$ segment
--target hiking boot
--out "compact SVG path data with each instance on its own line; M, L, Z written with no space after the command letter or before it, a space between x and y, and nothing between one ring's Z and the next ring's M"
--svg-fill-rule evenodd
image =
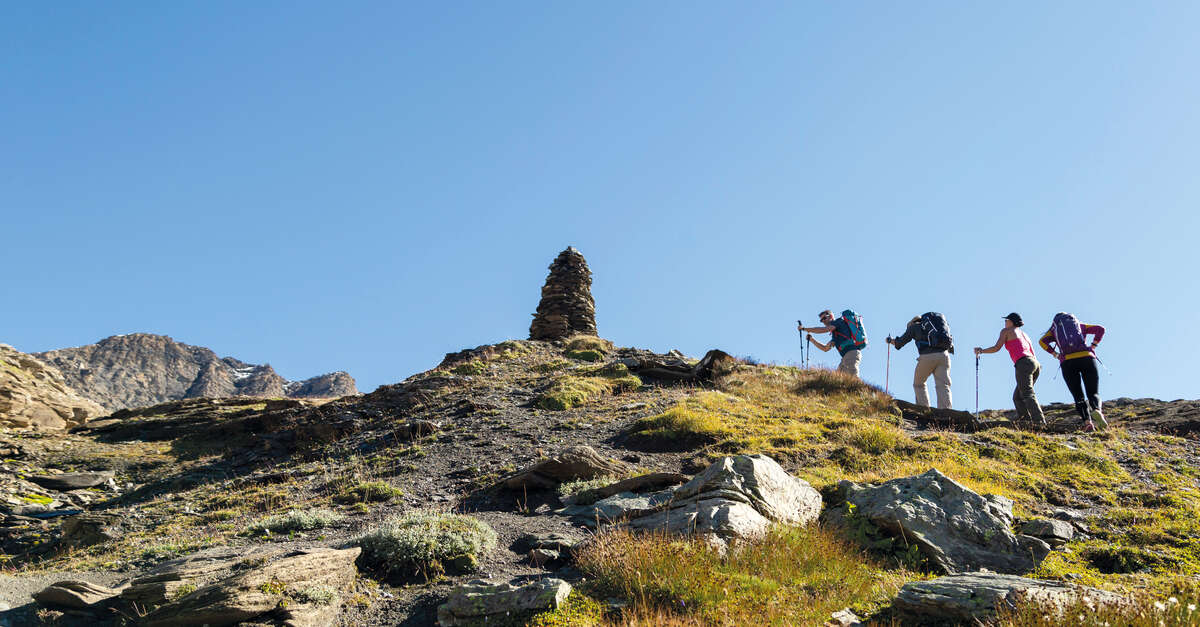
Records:
M1095 424L1099 426L1097 427L1102 430L1106 429L1110 426L1100 410L1091 410L1091 419L1089 422L1095 421L1094 425Z

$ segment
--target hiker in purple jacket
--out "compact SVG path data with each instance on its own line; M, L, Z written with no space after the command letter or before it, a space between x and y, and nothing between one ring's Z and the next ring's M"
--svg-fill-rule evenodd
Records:
M1083 431L1091 431L1108 428L1108 424L1101 411L1102 404L1098 393L1099 379L1095 349L1104 336L1105 328L1099 325L1082 324L1073 314L1061 312L1054 317L1051 327L1039 340L1041 348L1057 357L1064 380L1073 398L1076 411L1081 418ZM1093 336L1090 345L1085 341L1088 335Z

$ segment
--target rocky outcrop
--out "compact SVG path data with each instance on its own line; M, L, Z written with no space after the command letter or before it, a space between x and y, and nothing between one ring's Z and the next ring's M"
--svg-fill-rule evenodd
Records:
M100 405L76 393L68 384L58 369L33 356L18 351L9 346L0 344L0 426L23 428L29 427L46 430L61 430L79 426L106 413Z
M149 406L170 401L191 398L222 398L236 396L272 397L334 397L357 394L354 379L344 372L337 372L291 383L276 373L270 365L249 364L230 357L222 358L209 349L180 343L167 336L138 333L107 338L95 344L40 353L36 355L60 370L68 386L108 410Z
M979 495L934 469L921 475L891 480L878 486L862 485L843 480L838 486L846 504L830 512L831 519L844 521L863 520L889 534L916 544L923 555L936 567L950 574L985 569L1002 573L1017 574L1031 571L1049 552L1049 545L1035 537L1013 534L1012 501L1004 497Z
M704 538L715 547L722 550L731 542L759 537L766 532L772 522L805 525L817 520L822 506L820 494L806 482L790 475L772 459L763 455L740 455L719 459L682 486L645 495L623 492L588 505L569 507L559 511L585 525L608 523L623 524L636 531L664 531L680 535L695 534Z
M549 268L550 272L541 293L541 298L530 329L530 340L553 340L565 338L576 334L597 335L594 301L590 291L592 275L582 254L572 247L567 247L554 261Z
M524 613L556 609L565 601L572 591L571 584L556 578L544 578L518 586L508 583L490 583L479 579L459 586L452 590L446 602L438 608L438 623L444 626L489 624L489 617L515 618Z
M1086 597L1093 606L1114 606L1124 602L1120 596L1093 588L986 572L974 572L948 576L930 580L910 582L902 588L893 602L892 609L899 614L919 618L923 623L946 622L978 624L994 617L1000 610L1013 610L1033 606L1046 613L1060 617L1064 609Z

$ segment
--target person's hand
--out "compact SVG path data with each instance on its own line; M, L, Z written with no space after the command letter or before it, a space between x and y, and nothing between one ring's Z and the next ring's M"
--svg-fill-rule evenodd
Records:
M813 340L813 338L811 334L808 334L806 339L807 339L808 342L812 342Z
M975 347L974 350L975 355L977 356L981 354L982 354L983 349L980 347Z
M893 344L894 342L892 337L888 335L885 341L888 344Z

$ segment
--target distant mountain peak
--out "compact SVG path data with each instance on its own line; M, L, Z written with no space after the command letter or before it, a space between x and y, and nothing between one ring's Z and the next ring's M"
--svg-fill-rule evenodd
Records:
M251 364L232 357L220 357L211 349L179 342L168 336L148 333L129 333L106 337L93 344L38 353L37 357L56 367L71 388L109 410L148 406L170 401L198 397L219 398L237 396L273 397L338 397L358 393L354 379L342 370L295 382L284 379L268 364Z

